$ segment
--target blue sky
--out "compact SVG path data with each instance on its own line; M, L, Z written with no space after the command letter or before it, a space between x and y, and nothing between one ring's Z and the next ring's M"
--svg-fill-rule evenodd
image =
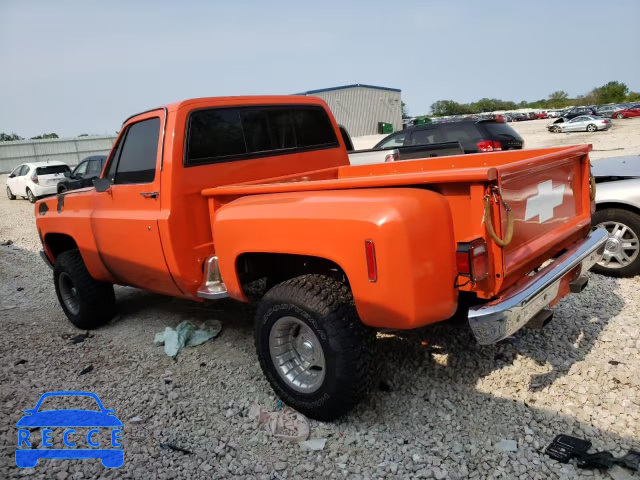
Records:
M285 94L352 83L363 83L400 88L411 114L427 113L431 103L441 98L466 102L489 96L518 101L539 99L560 88L575 96L614 79L625 82L633 90L640 91L640 0L434 1L260 1L0 1L0 6L0 44L2 48L0 79L0 130L27 136L54 131L63 136L113 133L131 113L190 97L254 94Z

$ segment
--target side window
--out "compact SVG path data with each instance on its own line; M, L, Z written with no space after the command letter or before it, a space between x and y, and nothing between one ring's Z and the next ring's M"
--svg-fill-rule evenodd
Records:
M470 123L454 123L444 124L442 125L443 133L441 142L448 142L457 141L461 142L481 140L482 137L474 124Z
M13 170L10 175L19 176L22 169L22 165L20 165Z
M131 125L128 129L119 157L116 169L114 184L134 184L149 183L153 181L155 177L160 124L160 119L156 117L150 119L141 121Z
M114 152L111 160L105 173L105 178L109 180L112 185L114 183L116 168L127 132L125 131L121 136L119 141Z
M400 147L404 145L405 139L408 133L404 132L393 136L380 145L380 148L389 148Z
M74 176L84 177L87 171L88 161L85 161L78 165L78 166L74 171Z
M20 172L19 176L25 176L28 174L29 170L29 166L27 165L23 165Z
M439 142L439 133L438 129L432 128L430 129L422 129L413 131L411 135L409 145L423 145L437 143Z
M101 171L101 163L100 159L96 159L88 162L87 172L87 176L90 177L96 177L100 175Z

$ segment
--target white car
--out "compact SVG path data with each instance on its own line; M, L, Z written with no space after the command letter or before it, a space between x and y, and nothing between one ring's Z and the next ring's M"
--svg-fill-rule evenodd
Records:
M56 194L57 185L61 180L70 175L71 171L68 165L59 161L51 161L47 162L26 163L19 166L8 176L6 184L6 191L7 195L10 200L15 200L17 196L28 198L31 203L35 203L37 199L44 196Z

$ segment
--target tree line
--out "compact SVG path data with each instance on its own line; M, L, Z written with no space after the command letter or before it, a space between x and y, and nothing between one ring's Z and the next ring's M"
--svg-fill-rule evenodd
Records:
M585 95L579 95L574 98L570 98L568 92L560 90L552 93L547 98L531 102L524 101L518 102L489 98L483 98L473 103L459 103L452 100L438 100L431 105L431 116L442 116L472 114L503 110L514 110L522 108L547 109L563 108L569 106L592 105L640 101L640 92L632 92L623 82L611 81L604 85L593 89Z
M0 132L0 141L8 141L25 140L25 138L20 136L15 133L8 133ZM61 137L56 133L46 133L29 138L30 140L45 139L57 139ZM86 137L90 135L83 132L83 134L78 135L78 137Z

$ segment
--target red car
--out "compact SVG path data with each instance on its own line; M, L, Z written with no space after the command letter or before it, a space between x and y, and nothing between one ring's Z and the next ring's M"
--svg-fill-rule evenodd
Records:
M536 119L544 119L548 118L548 114L545 110L545 112L539 112L535 114Z
M627 109L621 110L618 111L614 113L614 117L619 119L640 116L640 104L634 106Z

